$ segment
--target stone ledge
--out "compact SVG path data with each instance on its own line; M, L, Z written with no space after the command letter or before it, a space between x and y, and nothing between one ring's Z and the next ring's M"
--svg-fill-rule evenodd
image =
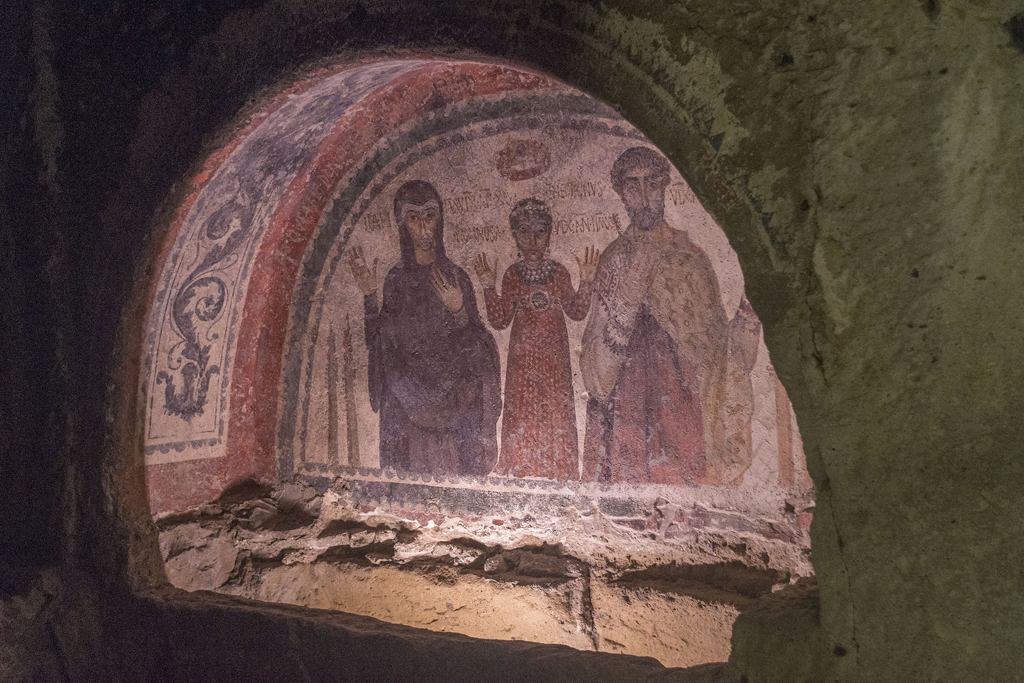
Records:
M168 587L138 598L124 632L136 634L135 651L149 655L128 665L144 680L202 681L233 681L306 680L380 683L384 681L502 682L545 681L718 683L727 681L725 663L682 669L665 668L651 658L574 650L566 646L476 639L456 634L430 632L330 610L319 610L253 601L204 591L189 593Z

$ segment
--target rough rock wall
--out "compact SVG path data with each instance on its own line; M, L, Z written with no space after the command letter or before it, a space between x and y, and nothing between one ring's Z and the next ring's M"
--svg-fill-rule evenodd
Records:
M790 585L810 570L800 542L783 535L801 535L796 519L765 526L766 521L698 506L686 512L703 520L699 528L677 526L677 505L654 509L633 528L599 510L564 508L561 515L541 518L449 517L438 524L369 508L343 479L321 493L308 486L289 484L273 491L254 487L232 491L213 504L157 516L161 549L171 583L186 590L208 590L261 600L347 611L401 624L486 638L564 644L580 649L653 656L667 666L691 666L728 660L734 618L761 598Z
M1021 509L1014 499L1022 474L1019 457L1020 423L1011 415L1020 398L1020 273L1012 264L1020 252L1021 197L1015 190L1021 176L1021 156L999 152L1019 145L1024 115L1009 93L1021 91L1024 62L1014 39L1011 3L936 2L902 4L895 17L872 15L875 5L860 5L843 23L845 48L836 54L835 78L814 118L814 181L820 192L812 265L815 276L808 298L813 336L807 365L821 363L809 384L819 410L815 435L820 455L818 527L812 531L829 650L836 656L841 676L875 680L898 674L922 680L961 677L994 680L1008 677L1024 613L1007 570L1020 562L1021 547L1001 530L1019 524Z
M1009 3L937 1L896 3L544 3L422 3L395 8L383 2L93 7L37 3L48 19L33 18L28 2L3 5L15 38L4 43L5 78L13 78L13 114L4 113L5 245L12 245L4 272L25 286L5 290L3 315L31 333L11 335L4 355L5 384L16 406L5 429L3 467L27 481L4 501L18 523L4 526L4 550L16 561L39 565L65 561L96 577L110 614L130 604L148 619L144 652L117 641L139 667L176 651L152 629L190 639L188 625L204 627L204 641L187 640L190 663L224 679L279 667L289 628L340 640L342 618L168 594L120 603L130 586L161 581L156 536L146 510L137 436L125 430L136 410L115 387L135 386L138 338L115 341L120 320L139 320L134 264L146 262L147 227L158 205L252 94L302 62L365 45L472 50L531 62L615 105L680 166L690 163L693 188L723 226L735 246L776 367L793 400L819 496L813 538L823 629L815 652L836 680L1015 680L1020 668L1019 514L1020 379L1018 246L1021 112L1015 97L1022 75L1020 8ZM786 680L767 654L757 653L746 666L747 680ZM227 635L243 624L257 628L263 647L238 649ZM376 636L378 652L395 641ZM313 655L300 641L295 657ZM143 264L137 282L151 280Z

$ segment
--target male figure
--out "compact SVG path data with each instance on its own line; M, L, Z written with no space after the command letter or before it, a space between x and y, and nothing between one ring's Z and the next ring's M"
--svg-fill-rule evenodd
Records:
M409 181L401 186L394 197L394 214L399 230L401 261L389 271L384 283L383 304L378 308L376 289L376 261L370 271L359 248L350 254L350 268L364 296L364 312L371 408L380 414L380 466L432 474L487 475L497 459L496 423L501 410L499 360L495 342L478 315L475 293L466 273L447 258L444 247L442 202L434 186L424 181Z
M610 182L622 200L631 222L627 229L607 247L600 260L595 288L596 301L583 336L580 367L589 398L583 462L584 480L644 483L691 484L703 481L707 470L706 446L710 451L720 439L718 413L723 391L727 323L714 270L706 254L689 240L687 233L670 228L664 218L665 192L670 180L668 160L654 150L638 146L625 151L613 165Z

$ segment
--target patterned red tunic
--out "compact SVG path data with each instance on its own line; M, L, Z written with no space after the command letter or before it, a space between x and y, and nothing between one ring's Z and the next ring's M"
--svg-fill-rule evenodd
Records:
M495 473L517 477L541 477L562 481L579 478L579 459L574 396L565 316L578 321L586 316L590 308L592 281L582 281L578 292L573 290L569 272L559 263L548 259L539 270L530 269L521 261L508 268L503 278L501 296L492 288L485 288L488 321L497 330L512 324L506 372L501 451Z

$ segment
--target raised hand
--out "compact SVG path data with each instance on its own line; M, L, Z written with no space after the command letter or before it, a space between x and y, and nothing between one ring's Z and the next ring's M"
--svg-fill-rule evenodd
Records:
M374 258L372 269L368 268L365 261L361 247L353 247L349 253L349 266L357 285L364 296L375 292L377 288L377 275L378 259Z
M463 308L463 296L462 291L457 282L454 284L449 283L446 278L436 266L432 269L430 277L432 286L450 312L456 313Z
M497 270L497 258L493 267L489 263L485 253L481 253L476 257L475 267L475 271L482 285L486 288L495 288L496 284Z
M579 257L575 257L580 273L580 281L592 280L596 275L599 262L600 252L596 247L586 247L582 262Z

